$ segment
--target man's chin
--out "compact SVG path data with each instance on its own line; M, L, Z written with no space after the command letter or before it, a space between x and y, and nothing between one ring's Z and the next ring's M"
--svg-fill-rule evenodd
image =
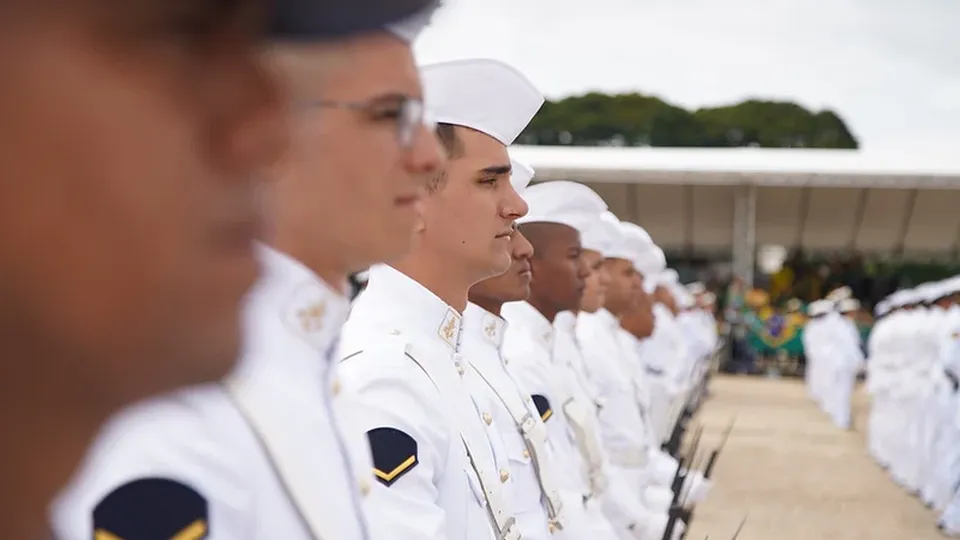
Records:
M512 264L512 260L509 253L503 253L490 260L489 271L489 277L500 276L506 273L510 268Z
M512 293L505 296L507 296L506 302L524 301L528 299L530 295L530 289L529 285L525 286L521 286L510 292Z

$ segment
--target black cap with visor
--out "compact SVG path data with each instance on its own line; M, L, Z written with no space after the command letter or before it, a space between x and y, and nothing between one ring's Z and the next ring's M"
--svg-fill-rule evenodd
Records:
M273 0L271 8L271 19L268 27L270 38L286 40L315 40L336 38L380 29L389 24L395 23L436 6L438 0Z

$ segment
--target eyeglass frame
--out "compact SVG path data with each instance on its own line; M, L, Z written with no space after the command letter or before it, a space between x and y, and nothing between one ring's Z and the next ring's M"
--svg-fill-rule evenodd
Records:
M397 127L396 136L399 146L405 150L412 146L417 134L418 129L422 126L431 127L426 118L426 112L424 103L422 99L405 96L397 96L400 100L398 115L395 120ZM374 110L378 105L374 102L355 102L323 99L319 99L304 104L310 108L329 108L354 111L367 113L373 116ZM420 107L412 114L404 113L411 107Z

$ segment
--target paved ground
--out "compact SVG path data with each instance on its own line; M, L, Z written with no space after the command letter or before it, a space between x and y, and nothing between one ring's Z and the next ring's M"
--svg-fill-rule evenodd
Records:
M716 377L712 384L713 395L694 420L704 426L701 448L711 449L719 440L730 419L736 414L736 426L714 473L717 484L708 501L698 509L688 540L729 540L743 517L748 516L739 540L943 540L936 529L934 517L922 504L895 485L866 453L863 430L868 403L861 390L856 397L856 427L854 432L843 432L834 427L806 396L802 381L750 377Z

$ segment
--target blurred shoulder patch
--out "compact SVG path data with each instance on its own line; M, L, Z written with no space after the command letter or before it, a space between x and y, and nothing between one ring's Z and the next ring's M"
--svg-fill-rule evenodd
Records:
M553 414L552 408L550 402L545 396L539 394L535 394L531 396L543 422L546 422Z
M207 500L190 486L168 478L141 478L122 485L103 498L93 510L93 540L200 540L209 538L209 509Z
M368 431L367 434L371 448L375 476L383 484L389 487L407 473L418 465L418 444L410 435L398 429L390 427L380 427Z

